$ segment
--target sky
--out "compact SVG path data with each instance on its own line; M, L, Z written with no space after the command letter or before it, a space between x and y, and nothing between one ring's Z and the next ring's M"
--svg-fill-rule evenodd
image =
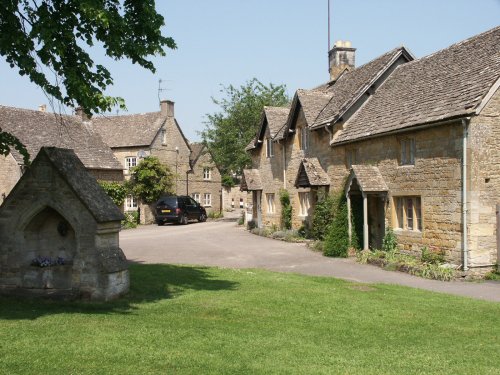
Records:
M206 115L220 110L211 100L223 96L223 87L230 85L239 86L255 77L264 83L285 84L290 98L298 88L308 89L328 81L328 0L167 0L156 0L157 10L165 19L164 35L173 37L179 47L175 50L167 50L167 56L152 58L157 70L155 74L125 60L115 61L106 59L99 49L91 52L92 58L108 67L114 79L114 84L105 94L124 97L128 110L118 114L132 114L159 111L159 98L175 101L175 116L189 141L200 140L199 132L205 128ZM338 40L349 40L356 49L356 66L360 66L394 48L404 45L418 58L430 54L462 40L500 25L500 0L330 0L330 47ZM12 69L0 55L0 105L36 109L42 104L49 104L49 100L40 89L26 78L19 76L16 68ZM160 78L162 91L158 91Z

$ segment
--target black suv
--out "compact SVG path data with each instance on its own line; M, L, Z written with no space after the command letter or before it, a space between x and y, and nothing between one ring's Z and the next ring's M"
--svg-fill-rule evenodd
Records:
M205 208L202 206L189 196L166 196L159 199L156 204L156 213L155 220L158 225L163 225L167 222L173 222L181 224L187 224L189 220L197 220L200 222L206 221L207 216Z

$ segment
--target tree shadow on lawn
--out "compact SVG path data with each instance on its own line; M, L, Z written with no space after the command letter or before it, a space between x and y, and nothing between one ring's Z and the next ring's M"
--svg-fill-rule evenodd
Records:
M139 304L169 299L181 295L187 290L211 291L226 290L236 290L239 284L232 281L215 279L211 274L208 267L200 267L163 264L141 264L130 262L130 290L128 294L115 301L105 302L67 301L60 301L40 298L0 297L0 319L26 319L31 320L47 315L66 313L91 314L131 314Z

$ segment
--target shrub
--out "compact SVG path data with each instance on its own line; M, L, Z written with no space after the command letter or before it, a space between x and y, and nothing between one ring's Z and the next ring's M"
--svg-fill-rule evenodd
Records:
M319 240L324 240L327 233L330 225L333 221L335 213L335 208L337 204L335 197L330 195L325 197L317 203L316 203L312 220L311 227L309 232L309 236L314 239Z
M348 219L347 202L346 198L343 194L338 201L333 220L326 235L324 243L324 255L335 257L347 257L349 248Z
M390 226L386 231L386 232L383 239L382 246L382 250L386 252L393 252L397 250L397 238L392 228Z
M216 211L212 211L207 214L207 216L208 218L215 219L223 218L224 215L223 212Z
M445 255L443 251L430 251L427 247L423 247L421 250L421 258L422 262L432 264L440 264L444 263L445 259Z
M282 209L281 212L281 227L284 229L291 229L292 225L292 207L291 205L289 192L286 190L282 189L281 191L280 189L280 201Z
M251 231L255 228L257 227L257 223L253 220L247 222L247 229Z
M131 211L129 212L125 212L124 214L125 218L126 219L121 222L122 228L126 229L135 228L137 227L139 220L139 212L137 211Z
M113 182L99 180L98 182L101 187L119 208L122 206L126 196L128 192L126 187L123 183L119 182Z

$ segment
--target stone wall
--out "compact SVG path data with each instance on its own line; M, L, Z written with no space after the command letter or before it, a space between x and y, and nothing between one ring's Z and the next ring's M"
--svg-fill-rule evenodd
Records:
M190 165L189 161L191 152L183 137L180 129L177 125L174 117L169 116L163 126L166 130L166 143L162 143L161 130L157 135L151 145L150 151L152 156L158 157L161 162L169 167L171 171L175 174L174 189L177 195L187 195L186 177L187 178L186 172L190 171Z
M251 204L251 198L249 202L249 197L252 195L247 192L240 190L240 184L230 188L226 187L223 187L223 211L229 211L242 209L246 209L249 203ZM240 202L242 203L243 207L240 207Z
M123 170L116 170L94 169L90 169L89 172L98 180L113 182L120 182L124 180L124 175Z
M469 195L468 199L469 211L468 218L469 222L468 243L470 256L469 260L470 266L488 266L499 262L496 238L497 225L496 220L496 205L500 203L500 90L497 90L480 114L472 119L469 128L469 166L468 170L469 176Z
M115 298L128 291L129 283L126 259L119 246L120 215L108 222L98 222L84 202L62 175L53 169L47 159L37 158L32 166L22 177L0 209L0 293L7 294L105 300ZM32 261L40 257L63 260L56 264L45 267L35 266ZM96 187L92 190L102 195L95 199L107 199L109 208L117 209L105 194ZM96 184L93 180L88 178L83 183ZM86 173L81 164L80 175Z
M21 168L11 154L5 156L0 156L0 205L15 185L21 176Z
M188 174L188 187L189 195L193 197L195 193L199 194L200 199L199 202L206 208L207 212L218 212L222 211L221 201L222 199L222 195L221 174L213 161L209 152L202 152L193 168L193 172ZM211 194L211 205L205 205L204 203L204 194ZM210 179L204 179L204 168L211 168L211 174Z

